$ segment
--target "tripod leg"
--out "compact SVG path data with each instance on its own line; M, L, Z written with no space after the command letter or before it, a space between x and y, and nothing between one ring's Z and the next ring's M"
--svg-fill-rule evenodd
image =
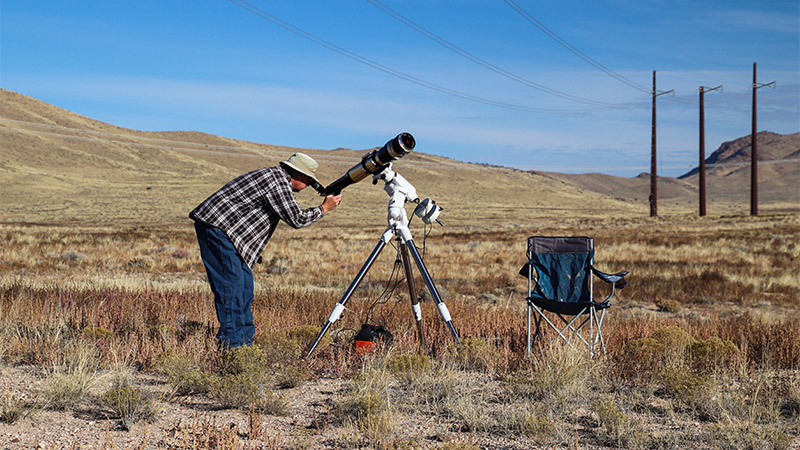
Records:
M408 236L403 235L406 246L411 253L431 294L436 302L436 305L442 319L447 325L457 344L460 343L460 338L453 324L447 307L441 298L438 291L435 286L433 281L429 274L419 253L410 237L410 233L406 230Z
M327 331L331 324L338 320L344 310L344 306L369 270L386 244L391 235L391 231L387 231L382 237L348 288L339 302L335 306L328 319L315 341L309 349L304 359L308 358L319 343L322 338Z
M427 348L424 331L423 322L419 301L417 297L411 264L409 259L407 246L401 242L398 244L403 263L411 300L412 310L417 327L418 337L422 351L425 352Z

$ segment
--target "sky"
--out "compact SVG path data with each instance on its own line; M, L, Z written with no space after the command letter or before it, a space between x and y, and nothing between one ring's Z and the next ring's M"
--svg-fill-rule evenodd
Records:
M380 146L400 132L413 133L419 151L466 161L530 170L634 176L650 170L653 71L656 71L658 175L677 176L699 165L699 86L724 88L705 94L706 156L725 142L751 134L753 64L757 63L758 84L775 83L758 89L758 129L786 134L800 131L800 3L796 0L649 0L401 0L280 1L266 0L138 1L92 0L3 0L0 4L0 86L89 117L123 127L151 131L193 130L260 143L314 149L348 148L362 150Z

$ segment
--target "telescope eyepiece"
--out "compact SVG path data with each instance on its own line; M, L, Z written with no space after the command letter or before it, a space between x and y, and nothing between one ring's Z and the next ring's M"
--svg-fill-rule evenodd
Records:
M322 196L325 196L325 189L321 184L314 180L311 180L309 184L310 188L311 187Z

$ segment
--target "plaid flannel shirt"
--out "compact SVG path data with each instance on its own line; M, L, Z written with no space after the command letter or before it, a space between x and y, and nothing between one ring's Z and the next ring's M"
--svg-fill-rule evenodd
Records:
M259 259L280 219L295 229L311 225L323 216L322 206L303 210L297 203L292 188L289 174L282 166L258 169L244 174L232 180L197 206L188 216L194 220L222 229L231 240L243 260L252 268Z

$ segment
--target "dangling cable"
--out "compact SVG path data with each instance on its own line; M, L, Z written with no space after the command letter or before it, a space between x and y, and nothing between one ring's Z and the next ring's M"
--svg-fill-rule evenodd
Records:
M391 274L383 291L368 308L365 323L369 323L374 308L378 305L388 303L389 299L394 292L401 281L398 277L397 281L395 279L399 273L399 268L402 264L400 257L399 249L397 249L397 256L394 263Z

